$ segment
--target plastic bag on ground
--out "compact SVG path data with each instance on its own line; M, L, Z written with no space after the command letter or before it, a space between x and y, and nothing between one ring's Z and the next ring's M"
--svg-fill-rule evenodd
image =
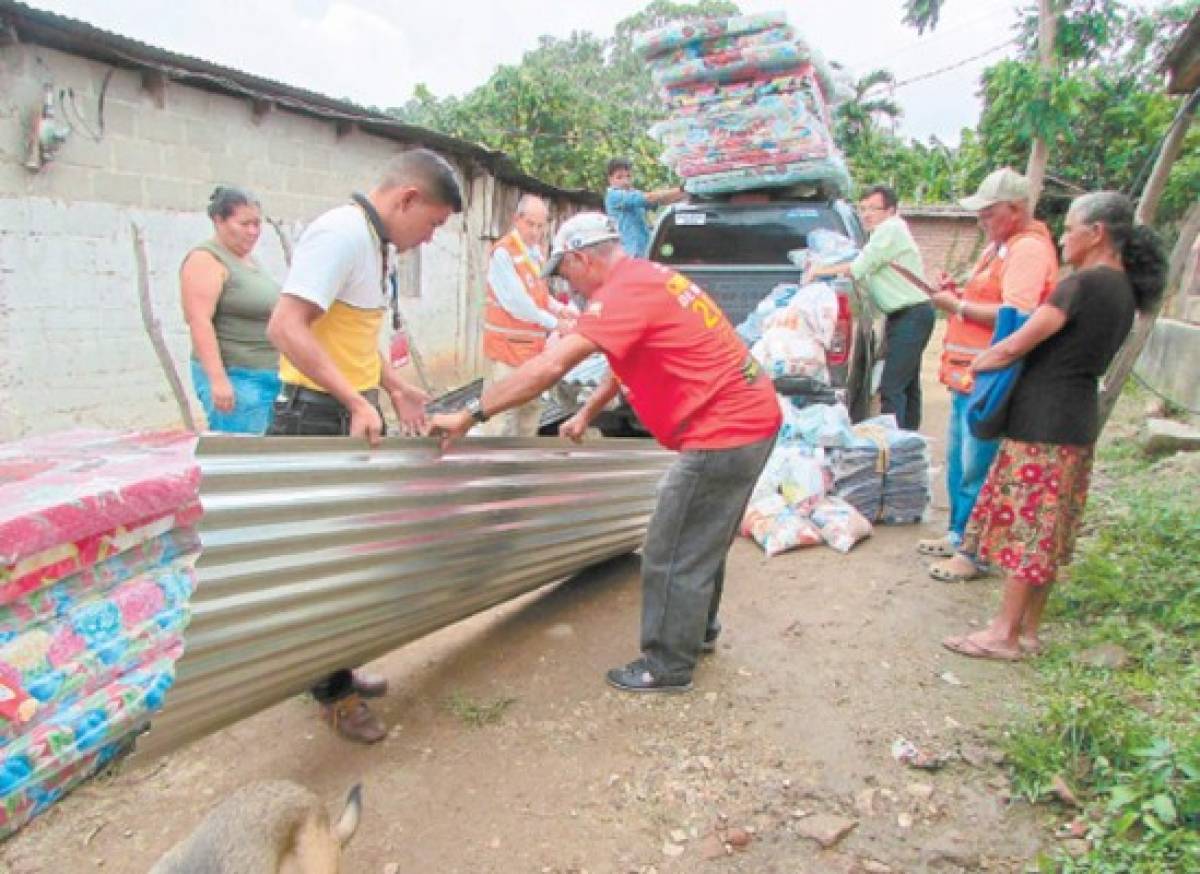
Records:
M751 502L743 521L742 533L755 540L769 557L791 549L819 544L823 540L820 532L810 519L790 507L781 495L769 495Z
M812 511L812 520L819 528L821 536L829 546L842 553L847 553L860 541L872 534L872 527L869 521L850 504L838 497L826 497Z

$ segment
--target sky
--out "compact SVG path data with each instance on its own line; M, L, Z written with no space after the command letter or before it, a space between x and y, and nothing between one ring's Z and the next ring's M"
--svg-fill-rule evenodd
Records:
M565 38L578 29L609 37L618 21L644 8L647 0L296 0L102 0L25 0L30 6L65 15L162 48L357 103L382 107L403 105L419 82L439 96L463 94L486 81L497 65L518 63L542 34ZM922 37L902 23L902 0L739 0L743 12L783 11L808 41L858 75L882 66L892 70L900 84L894 95L904 111L897 133L923 140L934 136L954 146L963 127L974 127L979 115L979 76L984 67L1013 52L1011 40L1019 4L1014 0L948 0L938 28Z

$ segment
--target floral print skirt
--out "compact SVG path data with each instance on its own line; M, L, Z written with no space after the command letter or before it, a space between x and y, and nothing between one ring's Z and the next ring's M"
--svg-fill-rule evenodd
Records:
M976 502L964 539L963 548L980 559L997 565L1011 578L1036 587L1055 582L1059 568L1070 561L1085 506L1093 460L1093 446L1024 442L1008 439L1003 441Z

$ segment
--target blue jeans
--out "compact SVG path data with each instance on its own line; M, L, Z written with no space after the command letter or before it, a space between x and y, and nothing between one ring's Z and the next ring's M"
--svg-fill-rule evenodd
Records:
M273 404L281 388L281 382L277 370L259 370L230 366L226 371L234 392L234 408L228 412L218 411L213 404L210 379L196 359L191 359L191 373L195 391L204 411L209 431L263 435L271 424Z
M949 498L950 512L948 539L957 545L961 542L973 508L999 446L999 441L982 441L973 436L967 424L967 411L970 399L969 395L951 391L951 407L948 430L946 455L947 463L947 490Z

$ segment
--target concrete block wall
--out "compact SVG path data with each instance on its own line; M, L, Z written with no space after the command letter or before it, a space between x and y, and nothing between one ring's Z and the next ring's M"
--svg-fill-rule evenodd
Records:
M154 307L186 385L190 347L179 304L177 269L188 249L212 233L204 209L214 184L234 184L251 189L291 242L318 213L344 202L351 191L368 189L377 172L403 144L277 108L257 117L249 100L212 93L177 82L167 81L161 102L144 87L141 72L116 69L103 98L103 135L96 142L77 128L54 160L35 173L24 167L28 119L40 104L44 82L74 92L76 104L92 129L99 129L99 95L108 66L39 46L20 44L0 47L0 349L0 440L75 426L123 428L168 426L179 422L179 414L141 322L130 221L139 224L148 245ZM509 186L459 164L469 197L466 214L453 217L420 252L420 289L401 298L400 308L427 363L434 390L444 390L470 379L482 369L477 322L483 295L486 249L497 230L490 212L495 196L510 197ZM279 233L267 226L255 254L281 282L286 271Z
M943 215L915 213L906 213L902 206L901 213L907 221L923 257L926 274L932 281L943 270L957 277L968 270L979 252L983 240L974 216Z

